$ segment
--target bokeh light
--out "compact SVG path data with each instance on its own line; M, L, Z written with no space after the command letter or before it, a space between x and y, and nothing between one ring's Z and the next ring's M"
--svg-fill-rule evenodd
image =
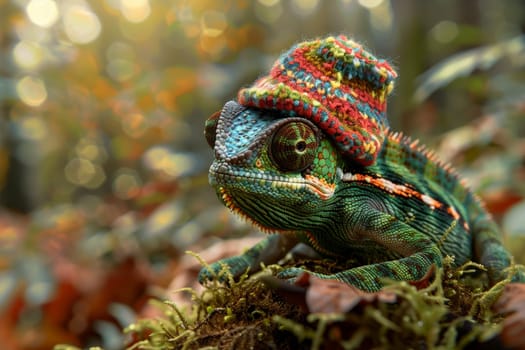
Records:
M275 22L280 18L283 13L283 8L281 0L258 0L255 5L254 11L256 16L260 21L264 23L271 24Z
M177 222L180 218L182 214L182 210L180 206L174 203L167 203L158 209L150 216L146 222L145 227L145 233L150 236L160 234L173 227Z
M176 153L164 146L155 146L144 153L143 160L146 167L152 170L161 172L173 178L180 176L189 171L195 166L195 162L191 155L180 153Z
M36 70L41 64L43 60L44 56L44 51L42 47L38 44L34 42L25 40L21 40L21 41L17 43L12 52L14 62L21 68L27 70Z
M390 1L383 1L378 5L369 9L370 13L370 23L372 27L376 30L380 32L389 32L392 30L393 22L393 15Z
M40 78L31 76L25 76L18 81L16 85L16 91L21 101L29 106L34 107L40 106L47 98L48 94L44 82Z
M136 196L140 191L140 186L142 185L142 181L137 171L132 169L126 168L121 168L116 174L115 178L112 184L113 191L116 196L124 200L132 198Z
M106 69L109 75L115 80L121 82L128 80L133 77L136 71L137 71L136 66L133 62L123 59L116 58L108 62Z
M36 141L44 141L48 134L48 129L41 117L33 116L26 116L19 121L20 131L22 135L25 139Z
M280 2L282 0L257 0L261 5L265 6L270 7L274 6Z
M133 138L138 138L142 136L149 126L148 121L143 114L139 113L131 113L125 115L122 119L121 125L124 132L128 135Z
M380 5L384 1L382 0L358 0L358 3L363 7L371 9L376 7Z
M319 0L293 0L291 1L293 10L300 15L305 16L313 14L319 4Z
M221 35L227 27L228 23L225 14L221 12L209 10L204 13L201 18L201 27L203 35L213 37L217 37Z
M432 28L430 32L433 38L440 43L447 43L453 40L457 36L459 32L457 24L453 21L445 20L438 23Z
M200 33L201 25L194 14L191 6L181 6L177 12L177 17L183 26L182 29L186 37L191 38L197 37Z
M75 148L75 153L79 158L88 160L94 162L101 163L107 159L107 153L99 144L95 139L88 137L80 139Z
M148 0L120 0L120 9L124 17L130 22L134 23L138 23L142 22L148 18L151 13L151 9L150 4Z
M26 13L29 19L35 24L39 26L44 28L48 28L55 24L59 17L59 13L57 5L55 1L51 0L30 0L26 7Z
M94 189L99 187L105 181L106 177L103 169L99 165L94 163L89 160L80 158L74 158L68 162L64 169L66 178L69 182L75 185L87 188Z
M100 35L101 29L101 24L96 14L85 6L75 4L73 5L66 6L63 18L64 29L66 34L71 41L78 44L86 44L92 42Z
M106 52L107 61L106 70L109 76L116 81L123 82L132 78L139 72L139 70L135 62L136 58L135 52L131 46L123 42L117 41L110 45Z

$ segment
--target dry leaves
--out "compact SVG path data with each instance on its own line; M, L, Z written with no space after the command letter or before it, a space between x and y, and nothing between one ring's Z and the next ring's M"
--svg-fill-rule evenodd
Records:
M358 305L364 305L376 303L394 303L396 300L396 295L390 291L366 292L342 282L336 280L326 279L322 279L304 272L298 278L294 285L288 282L268 275L260 279L273 289L287 301L300 307L306 312L315 313L345 313L350 311Z
M507 285L498 301L494 306L494 310L498 313L505 315L503 322L503 328L501 332L500 337L504 345L510 349L525 350L525 284L521 283L513 283Z

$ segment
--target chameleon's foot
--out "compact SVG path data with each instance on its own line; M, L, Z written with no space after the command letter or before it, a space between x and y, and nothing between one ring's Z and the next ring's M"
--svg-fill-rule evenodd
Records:
M525 283L525 271L519 270L513 274L511 279L511 283Z
M291 283L295 283L298 279L300 275L304 273L317 277L317 278L331 280L331 279L342 281L340 274L336 273L330 274L326 274L317 272L313 272L299 267L292 267L284 269L276 274L276 277L287 281ZM347 276L351 276L351 272L346 272Z
M348 270L327 274L309 271L305 269L296 267L288 268L281 271L277 274L278 278L286 280L291 283L295 283L298 279L299 275L306 273L321 279L334 280L345 283L367 292L376 292L383 288L385 281L388 276L382 276L370 269L370 266L361 266L363 267L358 267ZM409 276L403 278L403 280L412 280ZM426 283L428 278L426 276L422 278Z
M201 268L201 269L198 275L198 280L200 284L204 284L209 281L216 279L214 278L219 278L218 276L220 269L221 271L221 267L220 265L216 266L213 266L217 264L211 264L211 265Z
M305 273L310 273L310 272L302 268L296 267L290 267L292 268L288 268L284 269L276 274L276 277L280 279L286 280L291 283L295 283L295 282L300 274Z
M222 282L228 281L231 277L235 280L239 278L242 274L248 271L250 267L250 264L246 262L238 256L234 256L229 258L223 259L202 268L199 273L198 280L200 284L204 284L209 281L216 280Z
M242 254L224 259L218 261L202 268L198 277L199 283L203 284L208 281L215 280L225 282L232 278L236 280L248 271L252 273L259 271L261 267L261 263L268 265L276 262L284 256L291 248L297 244L297 239L295 236L281 235L270 235Z

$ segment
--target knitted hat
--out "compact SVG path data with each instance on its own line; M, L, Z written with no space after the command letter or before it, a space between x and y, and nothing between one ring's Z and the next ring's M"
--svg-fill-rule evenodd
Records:
M377 59L359 44L341 35L340 36L299 43L285 53L275 62L268 75L261 77L250 87L241 89L238 94L238 100L241 105L288 112L288 115L300 116L308 119L329 135L343 154L363 165L371 165L375 160L385 136L388 125L386 114L386 96L391 92L397 74L385 60Z

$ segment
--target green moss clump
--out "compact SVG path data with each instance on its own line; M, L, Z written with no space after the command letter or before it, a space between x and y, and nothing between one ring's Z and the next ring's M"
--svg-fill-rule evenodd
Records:
M168 302L158 302L166 318L142 320L128 327L127 331L135 341L127 350L194 349L376 349L459 349L471 347L491 340L500 330L500 317L491 311L491 305L498 298L507 280L488 289L482 266L471 262L455 269L451 267L451 260L446 260L444 269L438 271L435 278L426 288L418 289L406 282L393 282L374 297L360 299L352 309L334 313L309 313L293 303L294 299L305 298L299 295L285 301L279 292L266 286L257 276L242 276L239 281L234 281L226 270L221 272L219 277L228 281L222 284L216 280L209 283L202 295L192 294L192 310L181 310L178 306ZM394 293L394 301L386 302L379 297L382 293ZM270 274L280 266L272 266L264 269L263 274Z
M165 317L161 319L149 319L141 320L127 328L126 332L130 334L134 341L127 350L196 349L206 348L214 349L300 349L299 342L293 334L284 330L271 319L277 315L303 322L306 315L302 314L298 307L277 298L272 291L256 278L248 278L247 274L243 275L238 281L234 281L228 271L224 270L219 273L217 279L208 283L205 290L201 295L197 295L190 289L180 290L192 293L192 310L182 310L176 305L168 301L154 301L163 312ZM224 278L228 283L218 282Z

